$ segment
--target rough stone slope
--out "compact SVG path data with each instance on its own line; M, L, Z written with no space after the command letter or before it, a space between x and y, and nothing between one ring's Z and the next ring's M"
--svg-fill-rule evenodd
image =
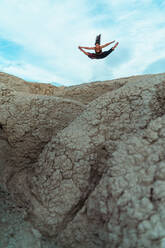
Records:
M8 157L1 155L3 163L0 168L4 175L0 180L3 185L13 196L17 203L21 204L26 213L26 219L43 235L62 248L110 248L158 247L163 248L165 244L165 196L164 192L165 182L165 158L164 154L165 144L165 74L157 74L115 80L103 83L103 85L110 85L104 93L98 83L94 83L94 91L100 87L100 95L98 89L96 100L82 97L80 101L73 101L76 88L73 87L73 98L69 97L70 91L66 101L68 105L72 103L76 112L72 118L66 121L66 125L56 129L56 123L49 128L55 130L49 138L44 125L45 115L50 121L56 119L56 115L51 116L48 107L51 101L53 106L65 99L53 97L25 95L24 102L21 94L8 89L3 85L1 89L1 106L3 114L0 118L2 137L0 143ZM43 127L42 138L40 136L40 130L36 132L35 116L30 113L32 106L28 103L34 100L35 108L33 112L38 114L39 126ZM33 125L28 125L27 135L20 136L21 127L31 120ZM84 92L89 88L92 92L92 85L77 86ZM25 112L25 117L20 113L26 103L31 106ZM59 119L65 118L68 109L66 105ZM14 106L23 101L22 108L16 111ZM8 119L13 125L14 129L10 131L12 125L8 126ZM44 102L44 111L38 102ZM41 149L35 150L35 141ZM15 114L20 112L19 117L15 121ZM90 102L86 108L81 102L85 103ZM27 144L28 153L23 151ZM64 105L58 109L59 113ZM17 126L20 118L21 124ZM7 92L4 98L3 92ZM33 141L28 143L28 139ZM13 154L10 159L9 154Z
M85 107L84 105L76 101L62 98L35 95L18 92L8 88L4 84L0 84L0 142L2 158L2 163L1 167L3 172L0 175L3 181L5 180L9 181L16 171L18 171L31 168L32 163L36 162L38 156L41 152L45 144L47 144L51 137L56 134L62 129L68 125ZM8 166L4 166L7 162ZM7 177L3 177L5 173Z
M86 84L79 85L67 87L61 86L63 87L56 87L50 84L36 83L28 82L17 77L4 73L0 72L0 82L4 84L11 89L12 89L18 92L23 92L29 94L36 94L40 95L55 96L70 99L78 101L84 103L82 104L87 104L98 97L105 93L109 91L112 91L119 88L130 81L134 83L140 79L142 77L147 79L148 77L147 75L143 76L136 76L128 78L117 79L109 81L86 83ZM154 77L154 75L150 75L150 78Z
M5 85L11 89L13 89L19 92L24 92L32 94L49 95L54 95L54 91L55 93L58 89L58 87L56 87L50 84L36 83L34 83L28 82L20 78L11 75L6 73L0 72L0 82L5 84Z

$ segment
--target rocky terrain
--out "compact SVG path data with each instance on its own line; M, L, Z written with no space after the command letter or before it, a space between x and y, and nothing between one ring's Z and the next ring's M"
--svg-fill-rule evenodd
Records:
M58 87L44 84L30 83L16 77L0 72L0 248L101 248L132 248L165 247L165 108L165 74L148 75L136 76L101 82L96 82L69 87Z

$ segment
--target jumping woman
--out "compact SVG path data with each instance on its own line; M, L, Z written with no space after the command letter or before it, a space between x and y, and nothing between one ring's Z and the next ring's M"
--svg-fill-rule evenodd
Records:
M100 45L101 35L100 33L96 38L95 45L95 47L83 47L79 46L78 48L86 55L90 58L93 59L100 59L104 58L110 54L118 45L119 43L117 42L113 47L108 50L103 52L102 49L103 48L104 48L109 45L115 42L115 41L110 42L105 44L106 45ZM90 53L83 50L84 49L95 50L95 53Z

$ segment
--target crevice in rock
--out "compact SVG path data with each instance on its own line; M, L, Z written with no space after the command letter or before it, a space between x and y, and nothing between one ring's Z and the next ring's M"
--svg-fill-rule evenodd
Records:
M103 147L103 145L98 147L96 152L97 154L97 158L94 164L93 162L91 166L89 181L89 184L86 190L82 195L78 203L71 208L66 215L66 216L63 221L59 226L57 229L57 236L65 229L66 229L68 224L73 221L73 220L81 209L83 208L86 201L95 189L99 184L102 177L106 170L105 162L104 164L102 161L102 159L109 158L109 155L105 145Z
M28 171L32 169L28 167L25 167L23 168L19 169L21 168L15 170L11 172L6 181L6 186L10 193L12 191L8 189L12 188L12 181L14 177L18 174L22 173L24 171ZM26 175L29 173L25 172Z
M156 85L156 95L154 96L150 105L151 110L154 115L152 119L157 119L155 118L160 117L164 115L165 113L165 81L163 81L162 84L158 85Z
M86 201L89 197L91 193L95 190L96 187L99 183L101 179L102 175L98 175L98 174L97 170L92 170L91 172L91 176L92 180L89 186L88 187L87 191L83 194L81 198L77 204L71 208L71 209L66 215L66 216L63 221L57 229L57 233L62 233L60 232L65 230L63 229L66 229L68 224L74 219L77 214L83 207Z

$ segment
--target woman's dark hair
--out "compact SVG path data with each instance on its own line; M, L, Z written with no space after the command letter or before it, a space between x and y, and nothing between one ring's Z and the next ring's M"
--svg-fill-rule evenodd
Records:
M95 45L98 44L100 45L101 35L100 33L96 38Z

